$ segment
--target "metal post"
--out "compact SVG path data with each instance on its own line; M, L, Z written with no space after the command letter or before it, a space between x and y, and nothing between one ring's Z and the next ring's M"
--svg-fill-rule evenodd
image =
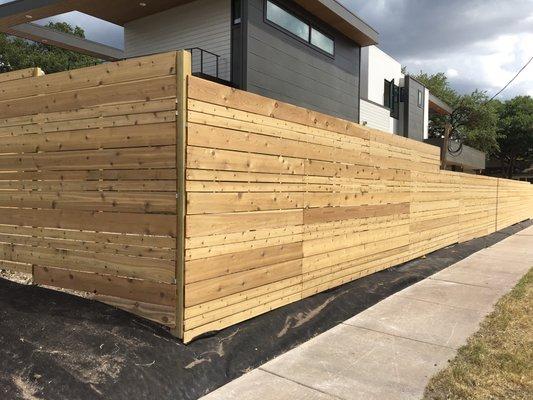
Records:
M446 169L447 161L447 154L449 146L449 142L452 128L451 124L448 121L445 126L445 130L444 137L441 149L441 169L444 170Z

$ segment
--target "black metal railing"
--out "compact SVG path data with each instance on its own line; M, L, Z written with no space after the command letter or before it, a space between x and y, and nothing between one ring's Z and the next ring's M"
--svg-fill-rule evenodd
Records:
M192 71L193 75L198 75L203 77L212 78L216 80L222 81L226 81L226 80L221 67L221 56L212 52L206 50L198 47L185 49L191 52L192 60Z

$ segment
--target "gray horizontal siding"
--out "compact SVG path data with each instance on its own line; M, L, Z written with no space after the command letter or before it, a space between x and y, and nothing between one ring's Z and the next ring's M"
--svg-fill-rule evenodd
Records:
M407 106L405 109L407 126L405 132L407 137L419 141L424 141L424 108L418 107L418 91L421 90L424 97L425 87L415 80L410 77L406 77L407 95Z
M354 121L358 121L359 113L359 47L341 34L331 31L319 21L313 20L312 23L328 33L335 36L336 52L334 59L325 55L264 22L263 13L263 0L249 0L247 50L247 90L329 114ZM299 9L295 10L312 19Z
M221 56L221 78L229 80L230 76L231 44L231 0L197 0L197 1L173 8L169 10L128 23L125 27L125 46L126 58L168 51L197 47L210 51ZM206 59L203 65L211 68L206 72L214 73L214 60ZM199 59L195 57L192 70L197 70L199 66Z

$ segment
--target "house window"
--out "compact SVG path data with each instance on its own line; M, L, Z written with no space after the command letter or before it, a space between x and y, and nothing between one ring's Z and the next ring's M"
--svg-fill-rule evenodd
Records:
M418 90L418 96L417 103L419 108L423 108L424 104L424 100L423 93L421 90Z
M392 81L384 80L384 106L390 109L390 116L396 119L399 119L400 87L395 84L394 78Z
M323 52L334 57L335 45L334 39L315 28L309 23L298 17L269 0L267 0L265 13L267 21L286 32L291 34L300 40Z
M309 25L299 19L286 11L280 7L270 1L267 1L267 10L266 15L267 19L282 28L302 39L308 41L309 39L310 29Z
M311 32L311 44L319 48L332 56L334 53L334 40L312 27Z
M391 86L393 85L393 81L384 80L384 106L388 108L392 108L392 90Z

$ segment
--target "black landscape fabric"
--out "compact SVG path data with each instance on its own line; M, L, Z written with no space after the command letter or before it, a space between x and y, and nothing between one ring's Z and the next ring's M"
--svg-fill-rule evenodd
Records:
M491 235L436 251L427 256L355 281L254 318L208 337L201 338L186 346L157 325L114 308L94 301L34 286L26 286L0 279L0 399L17 399L70 400L117 399L196 399L342 322L389 296L451 265L460 260L529 226L532 221L526 221Z

